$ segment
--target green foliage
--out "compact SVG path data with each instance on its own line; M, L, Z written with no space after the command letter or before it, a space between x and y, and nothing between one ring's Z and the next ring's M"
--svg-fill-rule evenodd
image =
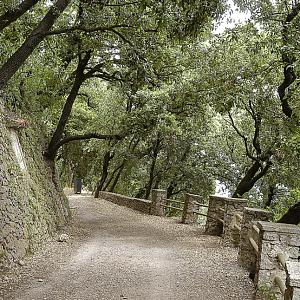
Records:
M92 140L76 141L63 145L58 152L57 166L63 183L70 185L74 176L82 176L87 187L93 189L103 173L104 154L109 151L113 157L109 162L108 173L104 188L132 196L147 196L148 187L168 188L170 195L179 198L184 191L200 194L205 198L214 191L216 179L232 194L256 157L264 165L263 154L270 151L272 164L267 173L258 180L246 196L250 198L250 205L264 207L267 202L269 186L275 186L276 194L271 205L277 217L299 198L300 129L283 116L276 91L283 78L282 53L295 57L293 64L295 72L299 75L299 16L288 27L288 40L283 48L282 33L282 23L292 8L292 1L235 1L238 6L251 12L251 20L219 35L212 34L212 23L222 15L225 8L222 1L159 1L145 0L131 3L96 1L74 1L56 22L52 34L48 35L9 83L5 95L7 106L41 124L49 140L56 128L63 107L73 84L79 57L84 53L91 52L91 57L84 74L98 68L81 86L63 136L81 135L90 132L122 136L119 140ZM49 8L49 1L40 1L35 7L0 33L1 66L11 56ZM299 79L289 89L290 103L295 113L299 115ZM7 0L0 3L0 15L16 2ZM258 136L254 117L260 117ZM261 154L257 149L254 139L259 143Z

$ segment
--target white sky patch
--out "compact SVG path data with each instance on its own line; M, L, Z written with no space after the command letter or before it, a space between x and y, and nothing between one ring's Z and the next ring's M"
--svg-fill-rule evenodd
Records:
M230 7L228 11L226 12L221 21L215 23L214 28L214 34L221 34L227 29L231 29L235 27L236 25L240 24L244 24L249 20L251 16L250 12L246 13L245 12L241 12L238 8L233 2L232 0L228 0L227 3L228 3Z
M225 185L218 180L216 180L216 186L215 195L229 197L230 195L230 193L228 189L227 189Z

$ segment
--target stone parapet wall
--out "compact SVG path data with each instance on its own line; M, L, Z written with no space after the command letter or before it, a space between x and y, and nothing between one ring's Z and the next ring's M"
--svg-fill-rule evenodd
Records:
M236 214L242 214L245 206L246 206L248 201L246 199L234 198L224 198L225 203L224 216L224 234L223 236L224 240L224 244L227 246L238 246L240 242L240 233L239 229L237 229L235 225L238 225L237 222Z
M55 167L44 160L43 155L45 140L39 125L32 122L28 128L19 130L8 126L5 121L5 112L3 104L0 99L0 268L9 266L11 264L20 260L27 254L34 252L42 241L49 238L62 226L67 222L70 216L70 212L67 199L63 194L58 184L53 171Z
M184 205L182 215L182 223L189 224L196 223L198 218L198 214L193 213L197 211L199 207L198 203L201 203L203 200L200 196L192 194L186 193L185 196L184 201Z
M285 300L295 300L300 299L300 261L288 261L286 264L287 279L286 282L288 288L287 289L285 297Z
M293 269L292 265L296 264L298 266L300 254L300 226L278 223L273 223L260 221L256 224L259 229L258 256L256 266L255 283L257 288L266 285L270 286L276 293L278 299L283 299L278 286L274 284L276 277L280 278L284 283L290 284L294 284L294 286L288 288L284 299L293 300L299 299L300 298L291 297L291 288L296 295L299 291L300 286L296 286L300 281L298 277L300 272L297 269L297 275ZM286 266L283 266L279 261L279 254L283 256L287 262ZM290 263L290 269L287 269L289 265ZM287 278L288 271L290 273ZM296 277L296 281L292 279Z
M129 197L114 193L109 192L101 191L98 197L103 199L122 206L125 206L132 209L139 211L143 213L150 214L151 202L150 200L134 198L133 197Z
M205 232L208 234L213 235L218 235L218 236L222 235L223 231L223 223L225 207L226 202L224 197L213 195L209 197L209 205L207 215L207 219L205 228Z
M151 193L151 207L150 212L152 215L163 216L165 215L165 210L163 206L164 205L166 205L167 201L167 191L165 190L153 189Z
M260 209L245 207L243 211L243 217L241 223L241 229L240 238L239 251L238 260L241 266L247 269L251 274L255 274L256 266L257 254L254 249L250 242L249 238L252 232L252 228L253 222L258 221L267 221L271 219L273 215L272 212Z

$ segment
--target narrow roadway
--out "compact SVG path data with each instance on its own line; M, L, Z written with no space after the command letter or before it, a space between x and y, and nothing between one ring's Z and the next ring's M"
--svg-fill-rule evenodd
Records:
M72 224L64 230L70 235L70 241L63 243L53 241L35 255L25 260L25 265L7 273L2 281L0 299L39 300L45 299L52 300L120 299L171 300L199 299L212 300L250 300L253 290L252 284L247 275L237 264L237 254L236 249L223 247L221 238L201 235L201 227L179 224L175 219L145 215L100 199L95 199L88 196L74 195L69 197L73 216Z

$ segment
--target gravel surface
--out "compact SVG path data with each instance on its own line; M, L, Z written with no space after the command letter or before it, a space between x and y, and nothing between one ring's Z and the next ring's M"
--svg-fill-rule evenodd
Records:
M34 255L25 259L21 265L0 276L0 299L40 300L99 299L137 299L158 300L163 299L182 300L186 299L225 300L252 300L253 286L246 273L237 264L237 249L223 247L221 238L203 235L201 226L195 226L179 224L176 219L144 215L124 207L121 207L101 199L95 199L87 195L74 195L69 197L73 216L72 224L63 231L63 242L58 242L59 236Z

